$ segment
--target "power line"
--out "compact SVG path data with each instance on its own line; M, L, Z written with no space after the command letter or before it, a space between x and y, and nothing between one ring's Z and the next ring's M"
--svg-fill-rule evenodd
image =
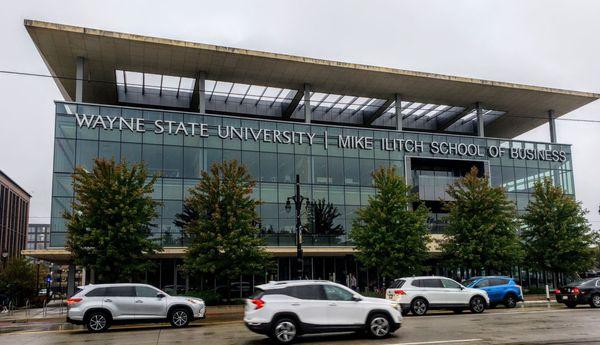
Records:
M6 70L0 70L0 74L36 77L69 80L76 81L78 78L63 76L55 76L47 74L25 72ZM262 97L260 98L275 100L279 98L278 96L271 96L247 93L227 92L222 92L211 90L202 90L198 90L204 92L209 91L215 94L242 96L246 98L251 97ZM600 120L584 119L575 119L555 118L555 121L565 121L591 123L600 123ZM117 86L126 84L112 81L92 79L84 79L83 82L100 83L113 85ZM325 101L328 95L327 93L326 96L319 102L324 104L347 105L353 105L353 102L331 101ZM534 119L541 119L540 117L520 115L511 115L511 117ZM127 85L137 87L148 87L147 85L136 83L132 83L128 82ZM160 86L160 88L175 91L179 90L179 87ZM372 108L379 109L378 105L369 104L364 106L364 108ZM283 97L282 100L292 100L291 98ZM495 114L484 114L484 116L492 116ZM410 107L404 108L402 110L410 109ZM236 84L232 82L226 82L229 83ZM267 86L259 86L263 88Z

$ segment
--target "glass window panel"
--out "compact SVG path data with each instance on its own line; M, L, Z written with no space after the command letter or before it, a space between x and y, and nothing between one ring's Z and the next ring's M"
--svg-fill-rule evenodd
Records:
M64 213L65 212L71 212L72 210L72 206L71 204L73 199L72 198L64 197L53 197L52 199L51 212L51 216L54 218L62 218Z
M278 174L279 182L286 183L294 183L295 181L294 159L294 155L290 154L283 154L279 153L278 156Z
M132 164L135 163L139 163L141 160L141 155L142 145L134 143L121 143L121 160Z
M265 182L277 182L277 154L273 153L269 153L261 152L260 155L260 181Z
M56 139L55 142L54 165L54 171L59 172L63 172L72 173L74 169L75 165L75 145L76 141L69 139Z
M293 184L279 184L278 187L279 198L278 199L279 203L286 203L288 197L293 197L295 194L295 185ZM295 207L293 206L293 202L292 201L292 207Z
M59 138L76 138L76 121L74 116L56 116L55 132L55 136Z
M297 174L299 174L301 183L312 183L312 176L311 172L312 170L311 165L311 161L309 156L303 155L295 155L295 169Z
M222 150L214 149L206 149L205 152L205 159L204 170L206 171L210 171L211 166L215 163L221 163L222 161Z
M73 191L71 175L67 174L61 174L55 173L53 177L53 193L52 191L53 196L69 197L73 197Z
M94 161L98 154L98 141L77 140L77 154L76 165L81 166L90 171L91 171L93 167Z
M155 182L153 187L152 198L158 200L162 199L162 179L160 178L158 178ZM147 182L148 184L151 180L149 177L147 180Z
M223 161L235 161L239 163L241 163L241 151L231 150L223 150Z
M260 183L261 202L268 202L275 203L278 201L277 184L273 183Z
M359 159L351 157L344 157L344 181L346 185L360 185L360 178Z
M182 200L183 195L182 184L182 179L173 179L163 178L163 199Z
M107 129L99 128L99 132L100 140L109 141L120 141L121 137L121 132L118 128L118 118L121 117L121 108L113 107L100 107L100 115L102 115L106 125ZM113 121L113 129L110 129L110 121L115 120ZM105 117L110 117L110 120L107 118Z
M120 143L116 142L100 142L99 145L99 157L101 157L107 159L112 159L116 161L117 163L120 162Z
M315 156L312 157L313 163L314 179L313 183L322 184L329 184L330 182L328 175L327 166L327 157Z
M360 188L358 187L345 187L345 199L346 205L360 205Z
M197 184L198 184L199 180L194 180L187 179L185 180L184 181L183 189L184 195L184 200L188 198L190 195L190 189L194 188Z
M150 173L157 173L161 174L163 165L162 162L163 157L162 146L158 145L150 145L144 144L143 146L142 159Z
M162 216L163 218L174 219L176 215L182 212L182 202L180 201L170 200L166 200L164 201L163 202L163 212Z
M342 186L330 186L329 189L329 199L331 203L343 205L345 201L344 198L344 187Z
M502 168L502 177L503 185L507 190L508 191L514 191L515 187L514 179L514 168L511 166L508 167L504 166Z
M184 178L199 178L203 167L203 149L194 147L184 147L183 151L184 153L183 161L184 167Z
M330 183L337 185L344 185L345 182L344 177L344 159L340 157L328 157L329 174L330 178Z
M313 195L313 199L316 200L325 200L325 202L329 202L328 187L326 186L322 186L315 185L312 189Z
M515 170L515 187L516 191L523 191L527 190L527 171L525 168L519 167L515 167L514 172Z
M279 212L278 208L278 204L274 203L264 203L260 205L260 217L263 218L278 218L278 214Z
M361 186L371 186L372 184L372 175L374 168L374 161L370 159L360 159L360 182Z
M163 170L163 177L183 177L183 148L178 146L164 146L164 156L163 161L164 165Z
M164 137L164 145L183 145L184 131L178 131L178 126L183 120L183 114L174 112L164 112L163 116L164 118L164 126L165 130ZM192 130L189 128L185 128L185 130Z
M242 163L247 167L250 174L254 179L254 180L258 180L260 178L259 161L259 154L258 152L250 151L242 151Z

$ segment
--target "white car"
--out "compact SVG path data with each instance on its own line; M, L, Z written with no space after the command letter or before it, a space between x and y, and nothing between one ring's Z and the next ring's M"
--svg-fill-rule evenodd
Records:
M450 309L457 313L461 313L464 309L469 309L474 313L482 313L489 304L489 298L486 291L480 289L468 288L449 278L433 276L425 276L421 277L412 277L396 279L386 291L386 299L395 301L401 304L402 308L402 313L405 315L409 312L417 316L422 316L430 309Z
M267 284L257 286L257 292L246 301L244 321L247 327L254 332L268 335L278 342L284 344L292 342L298 335L312 333L333 332L364 331L376 338L386 337L400 328L402 319L399 304L385 299L364 297L342 285L327 281L317 281L299 280L291 281L271 282Z
M96 332L106 331L112 323L132 323L152 321L169 321L173 327L184 327L194 319L203 319L205 315L205 304L203 300L191 297L171 296L152 286L144 284L100 284L83 286L79 292L67 300L67 321L76 324L85 324L89 331Z

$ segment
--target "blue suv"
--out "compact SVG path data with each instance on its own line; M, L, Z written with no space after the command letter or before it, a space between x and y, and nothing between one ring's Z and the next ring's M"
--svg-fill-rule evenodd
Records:
M499 304L503 304L508 308L512 308L516 307L518 301L523 301L522 287L517 284L513 278L500 276L484 276L482 277L474 277L464 281L463 285L467 287L481 289L487 292L490 300L490 307L494 307Z

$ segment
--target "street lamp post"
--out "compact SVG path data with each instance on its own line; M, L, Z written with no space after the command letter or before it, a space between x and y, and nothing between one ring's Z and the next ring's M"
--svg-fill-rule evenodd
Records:
M296 232L296 239L297 251L296 255L297 279L303 279L303 263L302 240L301 210L302 205L305 201L309 204L309 199L305 197L300 194L300 176L296 174L295 195L287 198L286 204L285 208L287 212L291 211L291 201L293 201L295 206L296 218L295 228Z

